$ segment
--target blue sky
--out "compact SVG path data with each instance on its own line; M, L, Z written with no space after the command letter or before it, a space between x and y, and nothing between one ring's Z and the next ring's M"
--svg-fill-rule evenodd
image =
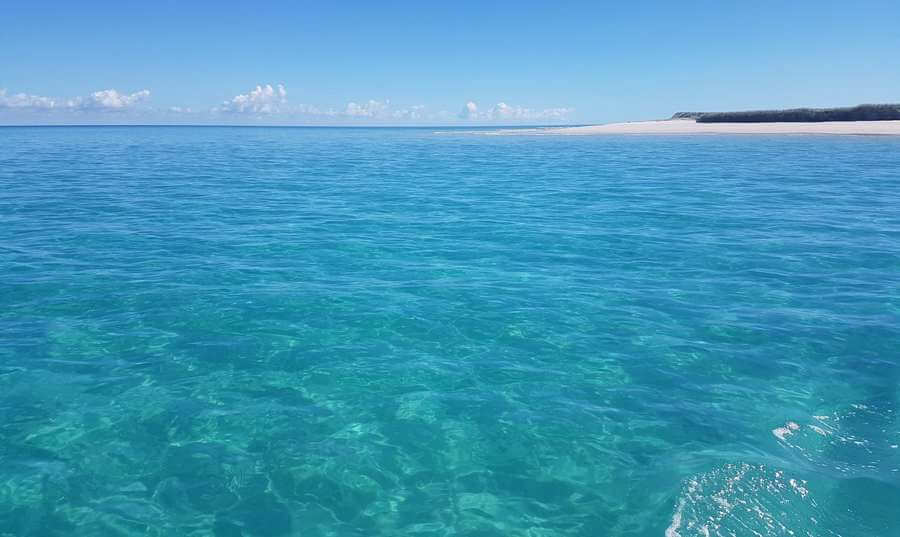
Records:
M900 102L900 3L895 1L623 2L528 2L512 2L185 2L8 2L0 19L0 124L51 123L398 124L588 123L661 118L681 110L704 111L779 107L852 105L867 102Z

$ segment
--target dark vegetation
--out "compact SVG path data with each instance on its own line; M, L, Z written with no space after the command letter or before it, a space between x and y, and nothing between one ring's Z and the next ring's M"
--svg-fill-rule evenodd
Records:
M852 107L815 109L805 108L778 110L741 111L735 112L679 112L673 115L671 119L694 119L699 123L719 123L726 122L730 123L795 122L855 121L900 120L900 104L865 104Z

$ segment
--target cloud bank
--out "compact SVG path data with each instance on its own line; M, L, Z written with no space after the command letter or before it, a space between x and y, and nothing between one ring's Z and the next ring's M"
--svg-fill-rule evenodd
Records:
M8 95L6 89L0 89L0 108L22 108L45 109L54 108L57 104L56 100L52 98L22 93Z
M329 108L323 109L307 104L289 104L287 96L287 91L284 85L259 84L247 93L238 95L211 110L215 113L227 113L265 116L272 121L293 119L317 122L342 121L408 122L461 120L468 122L474 121L495 122L548 121L553 122L564 121L574 113L575 109L570 107L535 109L510 105L502 101L484 111L475 101L467 101L455 117L445 111L429 112L423 104L405 107L394 107L388 99L383 100L351 101L341 108Z
M367 102L362 104L358 104L354 102L350 102L346 105L343 115L350 117L357 117L372 118L381 117L390 105L390 101L384 101L370 100Z
M332 108L322 109L314 105L289 103L286 88L283 84L260 84L247 93L238 95L210 110L214 113L244 114L250 116L264 116L271 120L294 118L318 121L337 120L379 120L384 121L392 119L405 120L422 120L424 107L420 105L396 109L392 107L389 100L350 101L343 107L339 109ZM179 107L172 107L170 111L176 111Z
M400 120L408 120L412 121L424 119L425 117L425 105L415 105L408 108L396 109L391 114L392 118Z
M62 98L21 93L10 93L0 88L0 111L7 110L11 117L27 117L32 114L48 119L50 114L58 114L55 121L66 120L70 114L120 112L139 110L143 119L152 119L156 113L158 122L178 116L196 121L211 123L220 122L225 115L242 118L232 121L243 122L332 124L366 122L378 124L438 122L442 123L469 122L563 122L572 116L575 108L565 107L535 109L511 105L502 101L484 110L474 101L467 101L458 113L430 110L423 105L394 106L389 99L374 99L347 102L343 107L321 108L313 105L289 103L287 90L284 84L259 84L245 93L239 94L214 107L197 109L179 105L156 108L137 106L150 98L151 92L145 89L131 93L124 93L114 89L98 90L86 96Z
M468 121L482 120L489 121L544 120L558 121L567 119L574 113L575 109L570 107L564 107L540 109L533 109L509 105L504 102L500 102L487 110L481 111L475 102L469 100L462 108L458 115L460 119Z
M150 97L150 91L146 89L129 94L120 93L114 89L101 90L84 97L78 97L67 99L50 97L20 93L9 95L5 89L0 89L0 108L7 108L41 110L48 110L55 109L70 110L119 111L131 108L138 103Z

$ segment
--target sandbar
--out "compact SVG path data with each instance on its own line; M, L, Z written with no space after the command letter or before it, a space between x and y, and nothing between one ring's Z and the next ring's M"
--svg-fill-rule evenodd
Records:
M722 134L735 135L739 134L768 135L784 134L797 135L900 135L900 120L868 121L790 122L754 123L699 123L692 119L671 119L673 120L642 121L573 127L553 127L530 129L508 129L497 131L493 134L514 135L669 135Z

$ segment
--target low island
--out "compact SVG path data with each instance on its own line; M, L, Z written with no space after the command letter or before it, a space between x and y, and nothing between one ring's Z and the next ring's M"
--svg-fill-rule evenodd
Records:
M498 131L503 134L526 134L589 135L614 134L678 135L701 134L808 134L831 135L900 135L900 104L867 104L852 107L815 109L809 108L728 112L678 112L668 120L641 121L573 127L554 127L538 129L523 129Z
M864 104L852 107L832 108L801 108L781 110L768 110L725 112L680 112L673 115L671 119L693 119L699 123L775 123L786 122L795 123L885 121L900 120L900 104Z

